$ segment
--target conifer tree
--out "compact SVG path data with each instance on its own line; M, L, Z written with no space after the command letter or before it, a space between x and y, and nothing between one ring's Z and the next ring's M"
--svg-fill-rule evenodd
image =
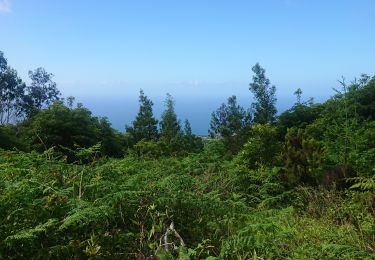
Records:
M295 95L297 99L297 103L298 105L301 104L301 100L302 94L303 93L301 89L302 88L298 88L293 94Z
M132 126L126 126L126 131L129 136L131 140L132 144L134 144L141 140L146 140L148 141L157 139L158 135L157 125L158 121L154 118L152 106L153 106L153 102L145 95L143 90L141 88L140 92L139 101L140 105L138 113L135 120L133 121Z
M275 95L276 89L275 85L270 85L270 81L265 75L265 69L260 66L258 62L252 67L252 71L256 74L253 77L253 82L248 85L250 85L249 89L254 95L256 101L252 104L252 108L254 111L254 122L261 124L270 123L274 122L277 111L275 104L277 100Z
M227 104L223 104L214 112L212 114L209 133L211 137L222 137L227 148L231 153L235 153L240 148L247 138L246 130L250 125L250 115L244 108L237 104L237 100L236 96L232 96L228 98Z
M301 129L290 128L286 134L283 155L283 159L289 184L317 184L319 181L319 177L320 169L324 154L324 148L322 144L313 138L307 135L305 131Z
M184 123L184 132L185 136L190 137L194 136L193 135L192 133L192 129L189 121L186 119Z
M167 95L165 102L165 111L163 112L160 124L160 132L161 136L165 138L167 140L171 140L179 134L181 134L181 130L180 123L175 112L174 105L174 101L172 97L168 92Z
M216 136L224 137L232 136L237 134L244 128L250 124L250 116L248 112L244 108L237 104L237 99L234 95L228 98L227 104L222 104L216 111L212 113L212 118L211 118L209 134L213 137Z

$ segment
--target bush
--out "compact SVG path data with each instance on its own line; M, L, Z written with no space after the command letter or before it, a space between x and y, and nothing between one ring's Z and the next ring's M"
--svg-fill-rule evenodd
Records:
M251 130L251 136L245 144L242 149L234 159L237 164L245 165L248 169L255 169L261 166L274 166L279 163L281 146L277 138L277 133L276 128L272 127L269 125L254 125Z

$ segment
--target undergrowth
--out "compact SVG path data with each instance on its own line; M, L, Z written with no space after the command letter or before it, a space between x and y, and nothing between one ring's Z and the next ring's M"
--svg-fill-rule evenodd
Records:
M263 167L256 170L249 170L232 162L213 159L205 152L181 158L161 158L157 160L132 157L121 159L93 159L91 164L66 164L63 159L50 157L44 154L13 152L0 152L0 257L6 259L97 259L102 258L125 259L205 259L374 259L375 245L374 195L372 191L346 190L301 187L286 189L279 181L280 169ZM169 235L169 248L164 243L165 234L172 221L177 234L183 239L183 244L175 236Z

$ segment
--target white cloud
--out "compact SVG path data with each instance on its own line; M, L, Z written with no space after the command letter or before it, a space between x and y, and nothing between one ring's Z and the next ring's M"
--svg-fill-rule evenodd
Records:
M11 5L9 0L0 0L0 13L12 13L12 10Z

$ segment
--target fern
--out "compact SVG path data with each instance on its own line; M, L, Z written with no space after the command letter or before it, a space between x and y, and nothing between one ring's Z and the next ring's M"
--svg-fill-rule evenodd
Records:
M366 191L375 191L375 175L371 177L356 177L348 179L355 182L356 183L351 186L351 189L360 189Z
M70 215L63 219L62 223L59 228L61 231L69 229L78 229L83 228L91 224L96 224L98 228L102 224L106 224L106 222L112 213L112 208L108 206L102 205L98 206L94 204L88 204L84 207L80 207L74 210Z
M32 241L37 239L40 234L45 233L51 228L55 226L58 222L58 220L56 219L49 219L47 222L36 226L33 228L23 230L13 235L9 236L5 239L6 245L11 246L16 243L21 243L27 241Z

